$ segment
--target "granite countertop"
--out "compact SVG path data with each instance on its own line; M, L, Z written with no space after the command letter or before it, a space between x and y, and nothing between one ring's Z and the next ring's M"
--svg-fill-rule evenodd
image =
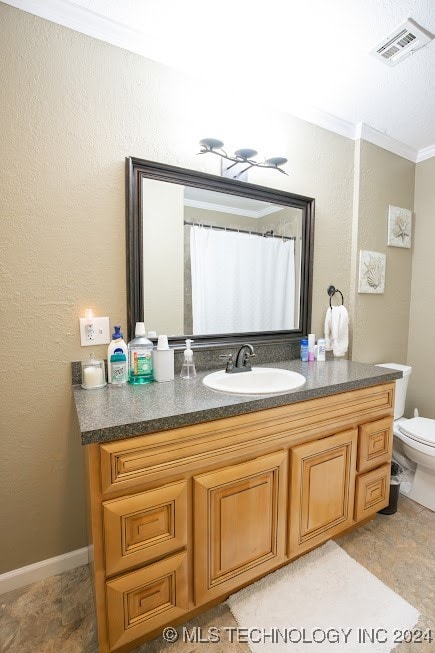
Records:
M261 367L273 367L292 370L302 374L307 378L304 386L289 392L269 395L232 395L211 390L202 384L202 379L211 371L201 372L194 380L185 380L177 376L173 382L118 386L108 385L102 389L86 390L77 385L73 388L74 396L81 434L82 444L99 443L122 439L129 437L256 411L370 386L394 380L402 376L402 372L341 359L334 359L323 362L306 363L296 360L267 364Z

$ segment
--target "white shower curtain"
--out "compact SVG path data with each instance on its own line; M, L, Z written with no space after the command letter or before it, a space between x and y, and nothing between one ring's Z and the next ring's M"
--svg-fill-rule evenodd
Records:
M295 273L294 240L285 240L196 226L192 226L190 232L190 251L191 257L193 334L234 333L294 329Z

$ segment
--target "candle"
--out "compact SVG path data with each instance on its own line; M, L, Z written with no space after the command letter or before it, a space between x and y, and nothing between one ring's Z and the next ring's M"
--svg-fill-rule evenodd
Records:
M89 364L83 366L83 372L82 383L84 387L88 388L92 388L99 387L105 385L104 370L101 364L97 364L97 360L95 365Z

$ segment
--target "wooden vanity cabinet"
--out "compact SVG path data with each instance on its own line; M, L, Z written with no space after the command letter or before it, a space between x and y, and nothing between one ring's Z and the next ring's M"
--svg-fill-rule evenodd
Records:
M394 382L237 416L107 443L85 446L89 505L89 527L100 653L128 651L161 633L164 626L182 623L244 586L369 517L388 504L394 396Z

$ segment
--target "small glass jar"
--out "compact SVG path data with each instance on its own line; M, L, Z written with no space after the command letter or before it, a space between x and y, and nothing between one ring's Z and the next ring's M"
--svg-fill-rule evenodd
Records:
M92 354L89 360L82 362L82 388L87 389L103 388L106 384L105 369L105 365L103 360L94 359Z

